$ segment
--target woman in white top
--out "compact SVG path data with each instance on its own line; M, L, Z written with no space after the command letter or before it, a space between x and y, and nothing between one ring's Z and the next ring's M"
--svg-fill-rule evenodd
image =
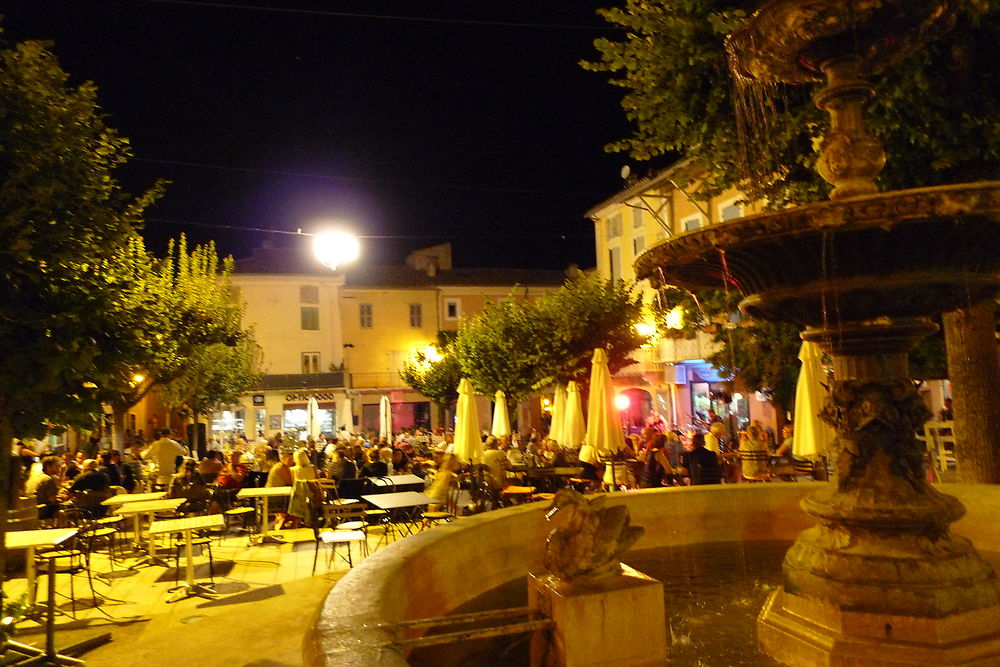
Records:
M303 481L316 480L318 477L316 469L310 462L308 451L304 449L300 449L295 452L295 465L291 468L294 481Z

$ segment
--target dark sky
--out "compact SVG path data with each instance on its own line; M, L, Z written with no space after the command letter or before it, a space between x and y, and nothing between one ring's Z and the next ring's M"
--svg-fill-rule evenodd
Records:
M132 140L135 158L121 178L135 191L159 176L173 180L167 195L148 215L147 238L158 251L166 238L183 231L197 242L215 238L222 250L240 257L265 241L296 243L295 237L259 232L251 228L310 231L321 217L349 220L358 235L419 237L364 240L365 262L399 262L408 249L452 240L456 265L562 268L570 262L593 266L592 226L581 214L623 185L618 172L626 156L604 153L603 145L628 133L616 90L599 74L583 71L577 62L595 55L591 40L607 32L593 10L610 0L441 1L239 0L171 1L117 0L6 0L2 10L6 41L50 38L63 65L76 80L94 80L111 123ZM233 230L164 222L179 221L240 227ZM383 18L332 15L328 12L376 15ZM433 21L391 19L386 16L441 19ZM288 7L317 13L285 12Z

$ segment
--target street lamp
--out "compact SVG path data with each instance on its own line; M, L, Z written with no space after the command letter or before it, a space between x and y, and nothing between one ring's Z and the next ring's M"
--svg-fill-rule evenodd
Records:
M356 260L360 254L360 243L358 238L351 233L341 230L329 230L315 234L313 238L313 253L318 261L332 270L336 270L339 265Z

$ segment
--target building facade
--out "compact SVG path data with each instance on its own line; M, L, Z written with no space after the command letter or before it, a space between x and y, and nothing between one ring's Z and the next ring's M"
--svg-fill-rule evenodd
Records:
M310 398L316 399L321 430L328 433L343 427L352 432L379 430L379 405L383 396L389 396L394 429L447 427L429 399L402 383L399 374L402 363L418 350L437 343L439 332L456 332L461 318L479 312L487 303L509 298L532 298L563 283L563 272L509 269L453 268L450 245L445 244L412 252L402 266L354 265L333 272L310 259L304 250L264 247L237 263L233 281L245 303L244 325L253 327L264 354L265 379L241 403L216 415L212 429L218 434L303 430L307 427ZM480 404L482 424L489 424L489 402L483 399Z
M759 211L759 205L745 203L743 195L734 189L707 200L696 198L704 174L692 162L684 161L645 178L628 183L624 189L593 207L585 215L593 222L598 274L605 279L635 281L634 261L649 247L665 239ZM670 424L683 428L706 419L709 408L726 417L731 416L734 424L751 417L773 425L775 418L772 406L753 392L728 392L725 381L704 359L714 350L710 334L699 333L692 339L670 335L670 331L657 331L651 312L644 326L652 335L651 344L637 352L638 363L619 372L614 379L618 392L629 397L629 407L623 411L631 428L637 429L654 409ZM642 280L645 303L652 303L659 296Z

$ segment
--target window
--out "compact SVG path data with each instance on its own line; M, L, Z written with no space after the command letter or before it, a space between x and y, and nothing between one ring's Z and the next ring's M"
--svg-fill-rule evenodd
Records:
M317 304L319 303L319 287L310 285L311 286L300 286L300 303Z
M621 282L622 278L621 252L620 248L614 248L609 250L610 274L612 280L616 283Z
M638 235L633 238L633 254L636 258L645 250L645 239L644 235Z
M302 354L302 374L312 374L320 372L320 354L317 352L307 352Z
M422 304L409 304L409 312L410 328L418 328L422 327Z
M721 206L719 210L720 214L720 220L723 221L739 218L743 216L743 207L738 205L734 202Z
M373 328L373 306L369 303L359 304L359 323L361 328Z
M695 215L689 216L682 219L683 231L687 232L695 230L701 227L701 219L700 215L696 214Z
M319 330L319 308L312 306L302 306L300 309L300 324L302 330Z
M444 301L445 315L445 319L451 320L455 320L459 319L461 312L460 304L461 305L460 299L447 299Z
M644 225L643 214L643 209L637 207L632 209L633 219L633 228L640 228Z
M622 218L621 213L616 213L607 219L606 238L610 240L619 236L622 234Z

